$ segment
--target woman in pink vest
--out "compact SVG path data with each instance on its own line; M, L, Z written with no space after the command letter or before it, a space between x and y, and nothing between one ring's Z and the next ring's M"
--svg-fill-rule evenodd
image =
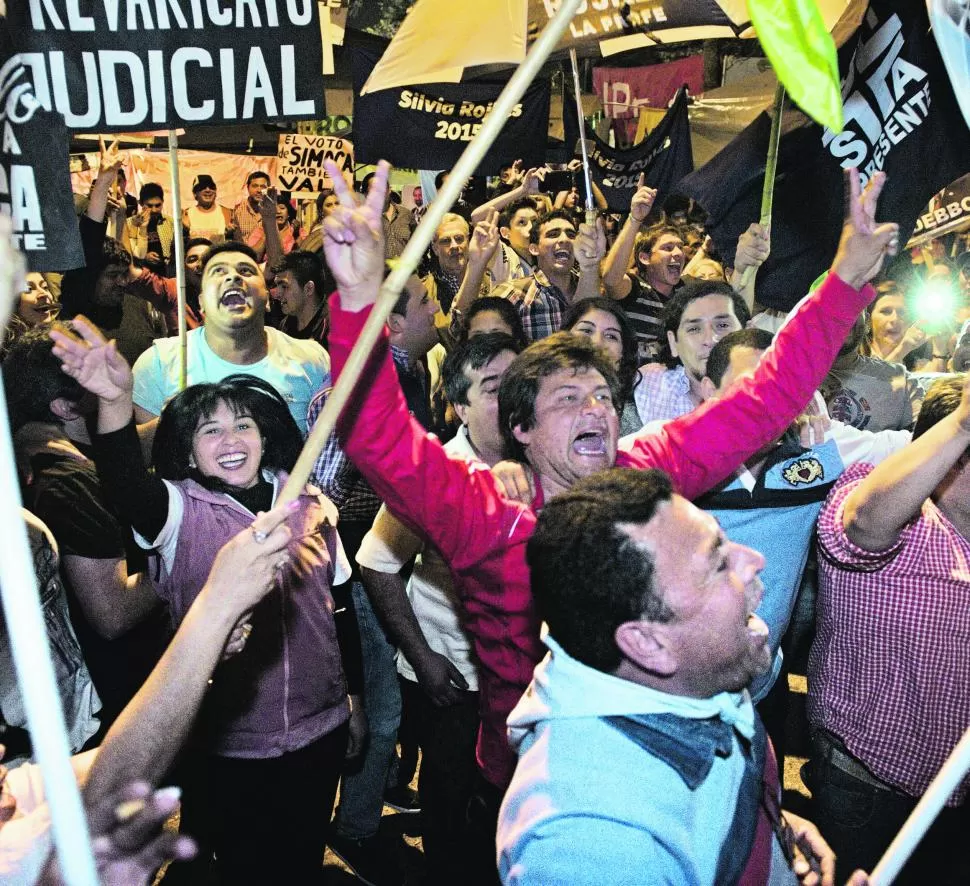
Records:
M242 627L243 651L224 660L214 676L182 768L182 827L204 847L196 864L207 865L215 852L219 883L311 883L319 881L331 808L350 735L351 752L358 751L367 728L355 695L360 684L359 641L353 615L335 618L331 587L349 579L350 570L335 530L336 510L316 489L308 487L292 507L289 563L281 561L276 588L251 613ZM51 333L66 371L100 399L94 456L107 497L134 528L138 544L150 551L153 583L177 626L202 588L218 549L271 506L302 446L302 438L283 398L267 383L250 375L236 374L216 384L194 384L171 400L162 412L153 445L154 475L145 468L133 417L131 370L109 342L82 318L74 323L80 338L63 331ZM346 679L340 650L349 666Z

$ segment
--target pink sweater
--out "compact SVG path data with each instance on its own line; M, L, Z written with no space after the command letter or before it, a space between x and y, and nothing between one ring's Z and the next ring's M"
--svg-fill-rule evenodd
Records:
M528 685L545 650L539 639L539 623L532 605L526 549L542 503L541 491L532 508L505 500L490 472L449 458L438 441L410 417L393 366L385 332L357 385L360 396L345 410L338 428L347 454L392 511L435 545L452 568L480 665L480 699L482 722L477 751L484 776L502 790L508 785L516 759L507 742L505 720ZM617 467L658 468L669 474L676 492L693 499L716 485L759 449L780 435L803 409L828 370L856 318L875 294L869 285L857 292L832 274L777 336L753 377L738 384L727 398L708 402L617 456ZM339 375L370 311L343 312L338 292L331 298L331 355L334 378Z

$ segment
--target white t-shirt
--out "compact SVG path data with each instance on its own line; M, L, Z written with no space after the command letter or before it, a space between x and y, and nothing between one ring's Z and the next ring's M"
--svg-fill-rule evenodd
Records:
M330 363L328 353L315 341L294 339L273 328L266 328L268 351L266 357L256 363L243 365L231 363L216 355L207 344L204 326L188 332L187 384L214 383L236 373L243 373L257 377L271 384L287 401L290 411L305 437L307 430L306 419L309 402L319 389L330 386ZM139 357L134 366L134 403L154 415L159 415L167 401L178 392L179 358L178 337L170 337L155 340L150 348Z
M467 682L469 690L478 691L478 675L470 642L459 621L460 603L453 585L451 571L437 550L412 533L383 507L374 523L382 529L379 536L373 528L364 538L356 558L361 566L382 573L396 573L420 550L407 589L412 609L430 648L448 659L460 672ZM480 461L468 441L466 426L462 426L455 437L443 447L452 458L472 462ZM406 679L417 682L416 674L404 655L398 653L398 673Z

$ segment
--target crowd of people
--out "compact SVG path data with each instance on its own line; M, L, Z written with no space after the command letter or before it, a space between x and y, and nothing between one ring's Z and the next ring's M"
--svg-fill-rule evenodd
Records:
M402 290L351 399L295 503L277 499L371 311L378 289L418 222L390 187L383 163L353 191L334 168L302 231L294 205L255 170L238 206L221 206L214 178L200 173L179 225L165 215L163 189L148 182L131 198L115 148L105 149L90 193L76 199L85 266L59 275L28 274L11 307L0 363L34 562L75 764L105 883L148 882L166 857L165 883L317 883L328 846L364 884L404 883L401 849L380 828L385 804L420 821L425 883L862 883L970 723L970 467L970 251L901 256L897 225L875 221L882 173L863 190L849 171L845 225L833 264L787 316L758 305L756 271L770 254L770 231L752 223L726 268L705 232L701 208L638 184L626 215L583 220L577 190L546 191L547 170L510 165L481 202L465 196L441 219L424 263ZM8 772L0 801L0 881L57 882L49 822L5 635L1 708ZM900 882L968 883L970 869L957 837L968 826L963 782L903 872ZM782 808L781 773L790 731L792 648L807 648L810 821ZM183 380L178 325L174 238L183 237L187 358ZM919 294L924 284L946 294L929 312ZM180 807L179 836L162 825Z

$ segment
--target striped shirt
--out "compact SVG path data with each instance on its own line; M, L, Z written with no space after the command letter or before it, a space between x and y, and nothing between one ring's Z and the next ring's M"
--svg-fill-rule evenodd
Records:
M846 535L842 521L847 497L864 481L873 466L861 464L847 469L832 491L820 515L818 525L820 583L817 605L817 635L810 652L808 710L811 728L828 730L877 778L915 798L923 794L970 722L970 543L929 498L888 550L873 553L857 547ZM960 806L966 798L970 783L966 777L947 803Z
M631 289L629 295L623 300L622 305L636 332L639 348L639 360L644 363L657 361L660 357L663 343L665 338L661 318L664 307L669 300L669 296L663 296L638 276L631 276ZM681 284L674 288L675 293Z

